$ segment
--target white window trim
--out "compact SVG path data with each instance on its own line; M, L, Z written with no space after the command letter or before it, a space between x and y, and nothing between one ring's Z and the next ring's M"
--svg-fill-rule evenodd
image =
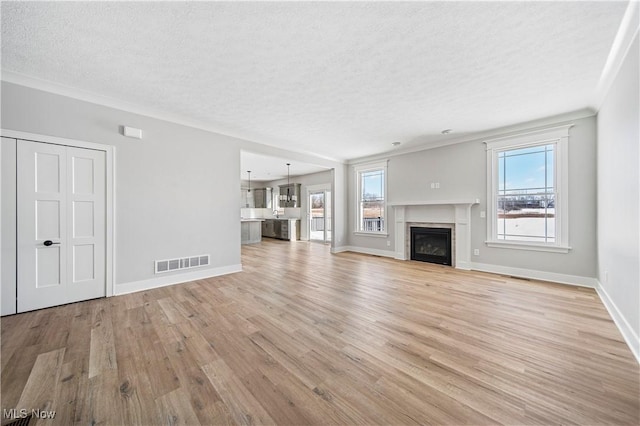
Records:
M523 132L513 135L485 140L487 161L487 240L485 244L490 247L562 253L567 253L572 249L569 245L568 172L568 152L569 130L574 124L568 124ZM497 153L504 150L522 148L529 146L540 145L547 143L556 143L554 159L554 181L557 193L555 202L556 234L555 243L538 243L530 241L513 241L497 240L497 218L497 178L498 170Z
M387 190L388 172L388 159L386 160L370 163L359 164L354 166L356 186L355 203L355 229L353 235L373 237L388 237L388 195ZM360 225L361 218L360 215L360 203L361 183L360 174L364 172L382 169L384 170L384 226L383 231L378 232L370 231L360 231Z

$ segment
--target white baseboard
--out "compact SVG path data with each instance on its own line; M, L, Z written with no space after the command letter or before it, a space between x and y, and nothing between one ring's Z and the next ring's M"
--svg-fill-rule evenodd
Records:
M472 268L472 264L471 262L463 261L456 261L455 269L467 270L471 270Z
M334 254L343 252L348 251L347 246L340 246L336 247L332 247L330 250L331 253Z
M209 278L213 277L242 271L242 265L238 264L214 268L204 269L173 275L119 284L115 284L114 295L120 295L172 285L191 281Z
M353 252L378 256L391 258L395 258L396 254L394 251L383 250L367 248L360 247L354 246L344 246L340 247L333 248L331 253L336 253L348 251Z
M571 275L542 271L510 267L498 265L477 263L472 262L469 264L470 269L480 271L526 278L539 280L584 287L595 288L597 282L595 278Z
M627 321L618 308L599 281L595 281L598 283L595 288L603 303L622 335L625 341L631 350L639 364L640 362L640 341L639 337L632 328Z

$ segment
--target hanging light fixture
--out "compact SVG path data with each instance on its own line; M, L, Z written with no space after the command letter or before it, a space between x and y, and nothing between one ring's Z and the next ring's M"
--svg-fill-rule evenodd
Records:
M297 196L294 194L292 194L290 182L290 163L287 163L287 190L286 195L282 194L280 196L280 201L286 202L287 203L294 202L297 200Z
M296 197L295 191L291 190L294 188L289 183L289 179L288 180L289 187L288 189L289 199L294 202L294 207L297 200L297 195ZM289 177L289 173L288 173L288 177ZM289 172L289 168L288 171ZM290 191L290 195L289 193ZM289 167L289 164L288 165Z
M248 191L246 192L251 192L251 171L247 171L248 175Z
M289 202L291 201L290 188L290 163L287 163L287 193L286 198L287 196L287 202Z

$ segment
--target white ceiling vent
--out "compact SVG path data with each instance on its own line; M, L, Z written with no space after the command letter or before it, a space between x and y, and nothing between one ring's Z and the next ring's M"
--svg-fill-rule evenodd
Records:
M155 261L155 274L174 271L184 269L188 269L196 267L209 265L210 261L210 255L206 254L207 255L200 255L189 257L180 258L163 260L159 260Z

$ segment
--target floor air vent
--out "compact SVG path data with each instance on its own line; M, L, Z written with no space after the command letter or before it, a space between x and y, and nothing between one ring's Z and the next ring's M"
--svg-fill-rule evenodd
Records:
M19 418L15 420L5 424L5 426L29 426L30 422L32 418L32 415L27 415L29 416Z
M210 255L201 255L174 259L162 260L155 261L155 273L161 273L170 272L183 269L189 269L191 268L209 265L210 261Z

